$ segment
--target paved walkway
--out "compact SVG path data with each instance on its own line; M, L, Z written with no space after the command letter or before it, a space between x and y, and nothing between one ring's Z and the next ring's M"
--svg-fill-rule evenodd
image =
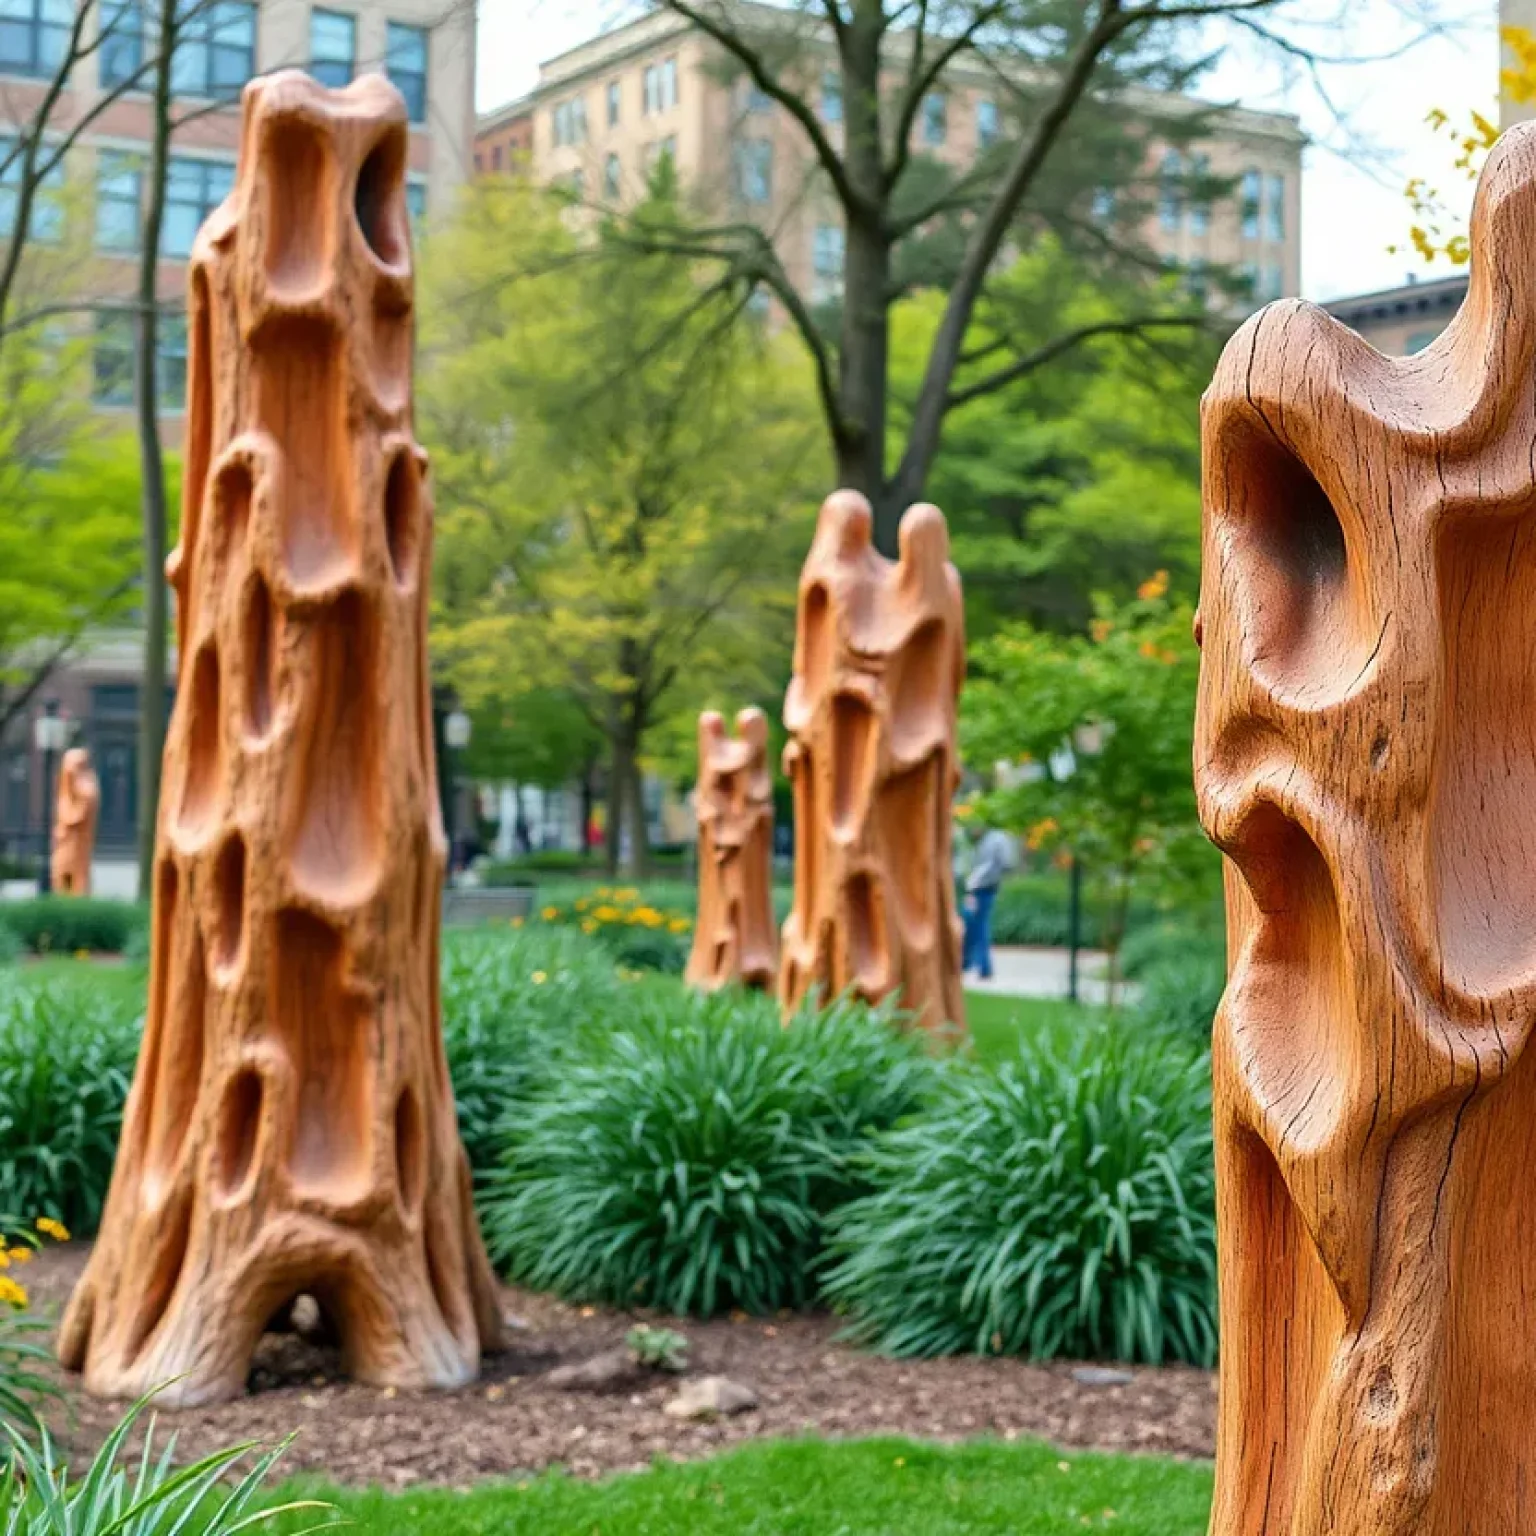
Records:
M1066 999L1068 993L1069 971L1069 951L1065 948L993 946L994 977L986 982L970 974L965 980L966 990L1012 996ZM1106 957L1101 951L1079 951L1079 999L1085 1002L1102 1003L1107 1001Z

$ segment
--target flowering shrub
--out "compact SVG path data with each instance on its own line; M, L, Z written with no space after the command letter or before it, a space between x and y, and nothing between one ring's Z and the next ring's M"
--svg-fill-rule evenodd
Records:
M60 1395L57 1385L38 1370L50 1359L48 1349L36 1339L48 1331L45 1323L27 1314L29 1295L18 1273L31 1261L44 1236L66 1242L71 1234L59 1223L45 1216L29 1226L13 1218L0 1215L0 1423L19 1426L40 1433L39 1402Z
M620 967L676 974L684 969L693 921L687 913L660 908L644 901L637 887L603 887L565 904L547 904L539 910L539 921L546 925L575 927L602 943Z

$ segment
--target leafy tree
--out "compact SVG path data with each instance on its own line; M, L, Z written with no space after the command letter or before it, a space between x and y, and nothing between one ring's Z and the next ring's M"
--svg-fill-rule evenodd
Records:
M435 446L439 552L436 562L437 653L470 705L549 689L572 701L605 744L609 768L608 859L616 863L625 835L632 865L645 857L639 771L649 732L660 721L720 686L745 703L781 671L792 639L796 569L810 528L811 488L822 478L803 362L761 335L731 284L708 285L668 256L637 256L604 229L581 228L574 210L544 192L497 179L473 188L455 225L433 237L423 271L421 399L424 433ZM668 161L664 160L640 219L681 229Z
M1084 630L1093 613L1093 593L1128 599L1149 570L1167 569L1176 593L1193 595L1198 578L1200 483L1197 399L1214 363L1215 339L1203 331L1175 337L1141 334L1102 337L1064 357L1058 365L980 399L953 419L929 480L928 494L947 511L954 557L965 579L968 635L981 640L1012 618L1056 630ZM1019 313L1032 312L1031 334L1044 337L1062 323L1090 324L1115 314L1116 298L1088 280L1055 242L1045 242L1013 265L1004 279ZM893 420L901 427L904 400L914 394L944 299L924 293L894 311L892 344Z
M762 228L732 216L708 228L677 232L638 220L627 234L640 247L713 264L738 281L770 291L814 358L820 403L840 483L863 491L875 505L877 542L893 554L901 512L927 485L950 415L1045 368L1100 335L1183 331L1207 322L1199 296L1134 283L1163 271L1141 234L1159 192L1207 203L1225 188L1196 165L1164 174L1152 165L1152 146L1195 145L1211 131L1211 113L1186 100L1151 108L1152 93L1186 93L1209 61L1204 29L1222 19L1306 58L1303 44L1269 33L1267 22L1288 10L1287 0L824 0L775 7L728 0L655 0L655 7L685 19L712 41L728 68L785 114L806 176L796 199L838 218L844 227L843 303L829 308L798 287ZM1042 345L1018 341L1006 283L1007 253L1030 248L1048 233L1100 280L1125 286L1133 301L1114 317L1061 324ZM962 64L987 74L1001 106L996 136L969 165L951 166L919 145L926 106ZM893 305L920 288L945 295L898 444L892 443L891 326ZM835 98L840 129L828 124L827 98ZM989 334L981 345L972 334L980 322Z
M1032 848L1070 850L1107 883L1113 898L1106 940L1112 976L1134 888L1153 880L1190 885L1209 873L1214 861L1197 825L1191 770L1198 653L1191 639L1192 609L1169 598L1166 573L1158 572L1128 604L1101 603L1089 634L1061 637L1016 624L976 648L977 673L962 698L962 741L968 763L993 770L997 783L986 799L987 811L999 824L1022 833Z

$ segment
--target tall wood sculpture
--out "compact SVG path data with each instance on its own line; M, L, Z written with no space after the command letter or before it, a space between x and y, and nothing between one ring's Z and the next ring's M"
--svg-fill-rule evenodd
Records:
M178 599L180 679L167 745L157 840L149 1014L99 1241L62 1325L60 1355L96 1393L129 1397L176 1377L164 1399L184 1405L239 1393L263 1327L301 1292L311 1295L339 1334L350 1373L370 1383L444 1387L468 1381L500 1330L494 1287L477 1228L440 1035L437 940L445 848L435 785L426 648L431 519L425 456L411 433L412 277L404 181L409 132L401 97L378 75L332 92L288 71L247 86L236 188L199 233L190 268L188 442L181 542L168 564Z
M828 997L849 989L868 1001L894 996L927 1027L963 1026L960 926L952 887L951 800L957 782L956 713L964 671L963 611L959 576L948 560L947 528L941 511L925 504L908 509L899 528L900 559L892 563L873 549L871 511L863 497L844 490L826 500L800 581L794 671L783 713L791 737L783 759L795 793L795 901L782 933L780 1001L787 1018L813 987Z
M1268 307L1230 342L1205 405L1204 653L1195 763L1203 824L1226 854L1231 976L1214 1035L1222 1296L1222 1381L1214 1536L1479 1536L1535 1531L1536 1237L1530 1190L1536 1135L1536 799L1536 267L1536 126L1521 125L1489 157L1474 210L1471 282L1464 310L1434 346L1409 359L1385 359L1318 309L1294 302Z
M736 715L737 738L728 737L722 715L705 711L699 719L699 775L697 787L699 898L694 942L685 978L691 985L710 991L733 981L764 990L774 986L777 959L772 896L773 805L771 777L767 766L768 722L761 709L748 708Z
M86 749L76 747L66 751L62 760L58 779L49 882L55 892L68 895L89 895L91 887L91 868L100 802L100 788Z

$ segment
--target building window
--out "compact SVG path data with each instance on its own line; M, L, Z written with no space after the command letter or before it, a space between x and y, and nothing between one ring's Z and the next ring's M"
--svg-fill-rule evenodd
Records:
M503 166L503 160L502 145L496 144L491 147L491 168L495 171L500 171Z
M739 197L748 203L767 204L772 198L772 142L764 139L741 139L734 146L736 189Z
M405 99L409 121L419 123L426 121L428 90L428 43L426 29L391 21L386 28L386 73Z
M162 410L184 411L187 391L188 333L185 314L159 316L156 339L157 375L157 393Z
M255 5L248 0L215 0L185 20L172 64L172 87L178 93L211 98L236 95L255 72Z
M605 199L611 202L617 200L620 194L621 176L621 162L618 153L610 153L605 157L603 177L603 191Z
M553 138L556 148L586 143L587 138L587 124L584 97L575 97L560 103L553 109Z
M140 242L140 219L143 161L137 156L111 151L103 151L98 154L96 188L96 245L106 251L131 252L137 250Z
M979 147L983 150L990 148L998 141L1000 125L999 112L996 102L990 98L982 98L977 102L976 111L977 137Z
M1283 241L1285 237L1285 207L1286 183L1283 175L1272 174L1266 177L1265 218L1267 237L1273 241Z
M818 224L815 229L813 239L813 279L812 292L814 302L824 303L841 296L843 290L845 257L845 230L839 224Z
M1201 235L1208 233L1210 226L1211 206L1209 197L1203 187L1197 185L1192 191L1189 226L1192 234ZM1190 169L1192 177L1199 183L1209 179L1209 157L1203 153L1192 157Z
M101 39L99 47L99 69L101 84L106 87L116 87L134 79L144 66L144 19L140 0L111 0L101 11Z
M1404 349L1404 355L1414 355L1424 350L1434 342L1440 333L1433 330L1413 332L1406 339Z
M676 166L676 135L669 135L647 145L644 154L644 165L648 177L652 174L664 158Z
M1262 285L1262 297L1266 300L1275 300L1281 298L1285 291L1285 283L1283 267L1277 263L1267 265L1263 268Z
M97 316L93 352L93 397L98 404L116 406L133 404L133 363L137 348L135 316L126 312L113 312ZM161 409L178 411L184 408L187 382L187 328L185 315L160 315L156 331L157 395Z
M51 166L36 187L30 212L28 239L44 243L56 243L62 238L64 215L62 197L65 181L64 165L61 158ZM14 233L23 174L23 151L17 139L0 136L0 221L0 236L9 237ZM40 145L37 152L40 162L52 153L46 145Z
M63 63L74 16L73 0L0 0L0 72L43 78L52 77Z
M190 256L197 231L208 216L228 195L234 181L234 167L231 163L172 156L168 161L165 204L161 236L161 255L184 259Z
M746 112L750 114L765 114L773 111L774 103L773 98L760 88L755 81L749 80L746 83Z
M408 216L414 226L419 225L425 220L428 202L428 193L426 183L408 179L404 189Z
M1093 192L1090 206L1092 218L1100 222L1112 220L1116 213L1116 200L1114 190L1104 187L1098 187Z
M310 30L310 73L323 84L335 88L345 87L352 80L355 68L356 52L356 18L348 14L318 9L311 11Z
M1244 172L1241 183L1241 232L1244 239L1257 239L1259 235L1261 188L1262 183L1260 173L1253 168Z
M643 79L643 108L646 115L652 115L669 110L677 106L679 98L678 87L677 62L675 56L645 68Z
M823 73L821 88L821 116L828 123L840 123L843 119L843 99L841 75L832 69Z
M607 125L610 129L619 125L621 113L621 91L620 82L616 80L608 83L606 90Z
M1209 286L1208 266L1204 258L1195 258L1186 266L1184 280L1186 289L1192 298L1203 304L1207 301Z
M945 142L947 130L947 101L943 92L932 92L924 97L922 104L923 134L924 142L931 146L941 145Z
M1183 175L1183 161L1178 151L1170 149L1164 153L1159 172L1159 190L1158 203L1159 223L1165 231L1177 231L1182 221L1184 198Z

